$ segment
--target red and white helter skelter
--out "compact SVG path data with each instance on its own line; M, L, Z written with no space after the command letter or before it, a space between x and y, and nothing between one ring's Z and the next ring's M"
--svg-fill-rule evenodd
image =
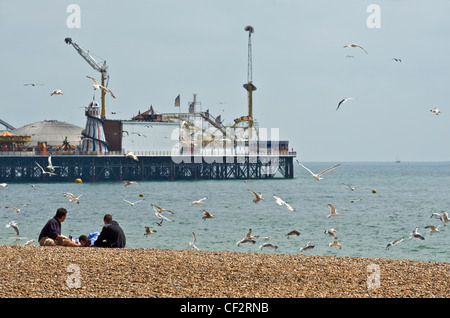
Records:
M86 124L85 129L82 133L83 137L82 143L81 150L85 152L91 152L104 153L108 152L108 145L107 145L103 127L103 122L101 118L101 108L96 101L92 101L86 109Z

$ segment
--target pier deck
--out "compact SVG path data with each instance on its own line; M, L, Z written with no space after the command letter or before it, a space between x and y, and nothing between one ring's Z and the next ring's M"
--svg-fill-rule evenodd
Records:
M138 162L123 155L52 155L52 164L57 167L54 172L58 175L44 174L36 164L37 161L47 172L48 156L40 155L25 156L5 155L0 155L0 182L72 182L79 177L84 182L133 180L137 181L154 180L219 179L256 179L279 178L294 178L293 160L295 153L279 155L251 156L197 156L193 155L177 156L164 155L160 156L139 156Z

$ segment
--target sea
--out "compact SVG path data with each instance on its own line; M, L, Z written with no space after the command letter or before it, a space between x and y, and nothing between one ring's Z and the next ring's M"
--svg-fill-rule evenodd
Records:
M36 240L30 245L38 245L38 236L45 223L54 216L58 208L63 207L68 210L67 218L62 224L62 234L75 239L81 235L101 231L105 214L111 214L124 230L128 248L187 250L195 232L197 249L209 251L227 251L251 253L289 254L421 260L426 261L450 262L450 222L439 227L439 233L432 233L425 227L429 225L439 226L442 222L432 214L450 210L450 162L344 162L335 169L325 173L320 181L314 180L309 172L300 166L295 164L294 179L275 178L271 179L231 180L140 181L136 184L125 186L123 182L86 182L9 183L7 187L0 188L0 245L21 245L30 240ZM304 162L305 166L317 173L337 163L334 162ZM174 213L161 212L168 220L161 222L156 216L151 204L170 210ZM254 244L237 244L250 230L257 237ZM328 245L335 240L324 231L331 228L336 228L337 240L343 248ZM277 196L293 207L295 212L276 204L273 195ZM79 197L79 203L71 202L62 192L69 192ZM425 240L410 238L410 234L416 227ZM19 226L19 236L6 224L14 220ZM254 204L255 197L249 190L262 193L264 199ZM340 215L332 217L326 217L331 213L328 204L332 204ZM387 243L402 237L403 241L387 249ZM208 211L215 218L203 219L203 210ZM286 236L292 229L300 232L300 236ZM315 248L307 250L299 250L309 242ZM192 201L206 198L201 205L191 205ZM157 232L144 236L146 226ZM273 243L277 248L260 247L265 243ZM18 213L7 206L12 206L22 209ZM124 201L137 202L132 205ZM348 185L356 188L351 190Z

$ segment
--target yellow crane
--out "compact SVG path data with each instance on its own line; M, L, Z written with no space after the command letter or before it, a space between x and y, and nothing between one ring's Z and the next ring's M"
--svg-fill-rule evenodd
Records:
M80 55L87 61L89 65L97 71L101 73L101 85L104 87L107 87L107 83L105 86L105 80L109 80L109 76L107 72L108 67L105 60L103 63L98 62L88 51L78 45L77 43L73 42L71 38L65 38L65 44L71 44ZM101 103L102 107L101 112L101 117L105 119L105 90L101 89Z

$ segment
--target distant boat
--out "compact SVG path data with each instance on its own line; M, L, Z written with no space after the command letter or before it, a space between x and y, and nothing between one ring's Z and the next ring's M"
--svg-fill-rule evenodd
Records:
M399 163L402 161L399 160L398 153L396 157L395 163Z

